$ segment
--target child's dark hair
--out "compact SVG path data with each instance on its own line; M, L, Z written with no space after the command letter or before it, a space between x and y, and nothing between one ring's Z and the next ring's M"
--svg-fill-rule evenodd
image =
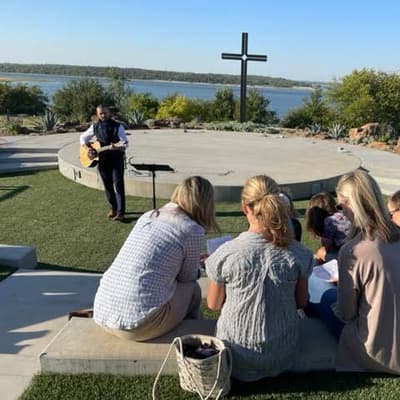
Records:
M324 222L325 218L333 214L337 211L334 197L330 193L326 192L320 192L311 197L305 216L305 224L307 231L312 233L319 237L323 237L324 227Z
M325 209L315 206L307 209L305 217L305 223L307 231L314 234L319 237L322 237L324 232L324 222L325 218L331 215Z
M326 192L321 192L312 196L309 202L309 206L310 208L315 206L321 208L325 210L331 215L335 213L337 211L335 199L334 198L330 193Z

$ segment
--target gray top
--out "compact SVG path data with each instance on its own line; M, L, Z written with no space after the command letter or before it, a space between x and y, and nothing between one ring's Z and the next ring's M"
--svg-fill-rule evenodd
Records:
M295 290L297 279L302 276L308 277L311 272L313 261L313 254L298 242L292 241L288 248L280 248L270 243L259 233L244 232L231 241L224 244L207 259L206 266L207 274L215 283L225 283L226 297L217 325L217 336L227 342L231 346L233 357L233 376L244 381L251 381L278 374L290 368L297 343L299 326L299 318L296 307Z

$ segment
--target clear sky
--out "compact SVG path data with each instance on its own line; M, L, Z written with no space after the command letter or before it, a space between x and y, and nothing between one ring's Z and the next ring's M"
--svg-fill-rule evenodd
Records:
M0 62L31 63L50 63L84 65L132 67L176 71L240 74L240 61L221 60L221 52L241 52L241 32L249 32L249 54L267 54L268 62L249 62L247 73L301 80L330 81L348 74L354 69L371 68L388 72L400 72L400 0L368 0L202 0L125 0L96 1L90 0L3 0L1 4L0 43Z

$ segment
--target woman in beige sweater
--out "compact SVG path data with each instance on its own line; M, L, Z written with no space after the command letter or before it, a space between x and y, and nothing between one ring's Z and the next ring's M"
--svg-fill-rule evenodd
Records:
M337 314L344 324L339 343L337 361L337 370L386 372L400 375L400 232L397 226L392 222L384 204L380 190L375 180L364 171L358 170L342 176L337 186L338 202L346 215L352 220L354 229L348 242L342 246L338 256L339 276L337 298Z

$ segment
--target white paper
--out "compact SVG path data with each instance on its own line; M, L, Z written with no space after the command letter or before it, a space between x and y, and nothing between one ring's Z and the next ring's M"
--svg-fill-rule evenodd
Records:
M324 292L329 289L335 286L333 282L337 281L338 277L338 269L337 260L335 259L328 262L318 266L314 267L313 271L308 281L309 301L312 303L319 303Z
M318 266L314 267L313 272L314 275L320 279L330 282L337 281L338 279L338 267L337 260L335 259L328 262Z
M216 249L224 243L228 241L232 240L233 237L229 235L225 235L225 236L216 237L214 238L208 239L206 243L207 247L207 250L208 254L212 254Z
M329 289L336 286L334 284L328 281L323 280L317 277L316 276L315 274L311 274L308 280L308 282L309 302L314 303L320 303L322 295Z

